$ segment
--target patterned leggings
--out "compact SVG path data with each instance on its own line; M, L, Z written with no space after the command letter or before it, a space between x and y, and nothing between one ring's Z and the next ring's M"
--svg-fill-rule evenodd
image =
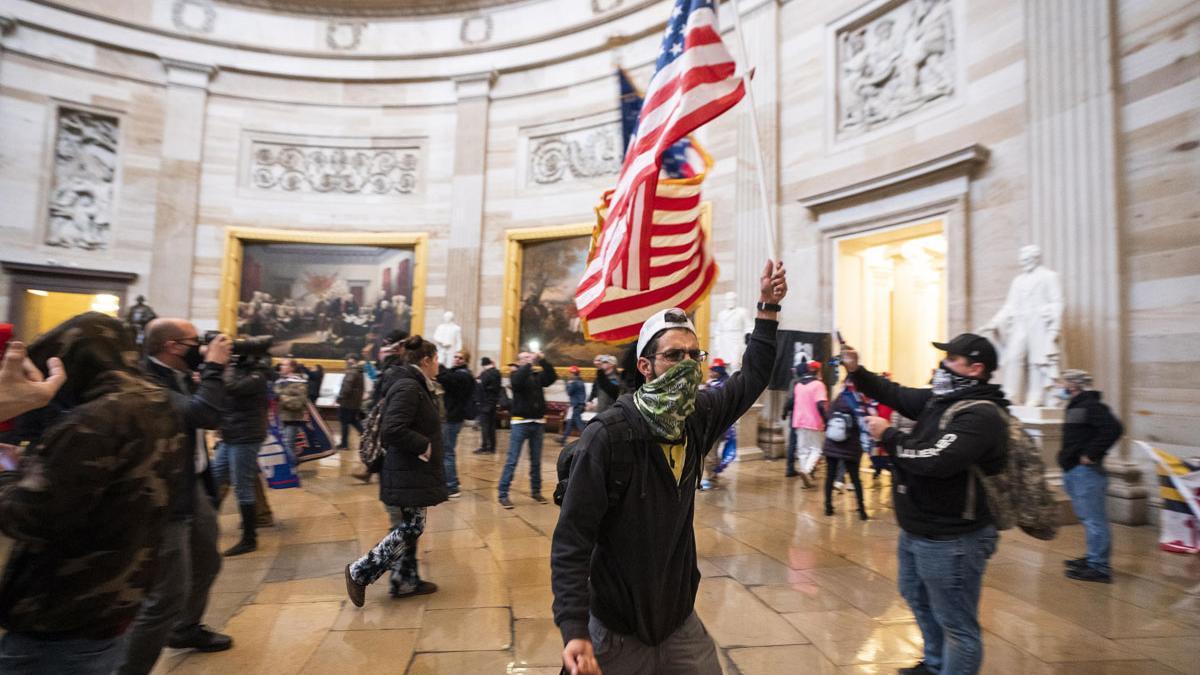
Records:
M390 569L391 592L395 594L411 592L417 588L421 580L418 573L417 546L418 540L425 527L427 507L395 507L387 506L393 529L371 551L350 565L350 575L355 582L366 585L371 584Z

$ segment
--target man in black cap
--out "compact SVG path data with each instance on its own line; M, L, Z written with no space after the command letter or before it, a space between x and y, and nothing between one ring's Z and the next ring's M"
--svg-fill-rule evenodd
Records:
M962 334L947 343L932 343L947 354L934 374L930 390L902 387L860 367L857 352L846 346L841 356L849 378L862 393L917 421L910 435L892 427L887 419L867 417L868 430L890 455L894 466L893 502L901 532L898 547L898 582L900 591L912 609L924 639L924 661L899 672L917 675L932 673L972 674L979 671L983 653L978 607L983 572L999 541L980 476L1002 473L1006 459L1007 423L1005 412L1009 404L999 386L988 383L997 365L996 351L988 340L975 334ZM972 403L947 416L950 407L965 401Z

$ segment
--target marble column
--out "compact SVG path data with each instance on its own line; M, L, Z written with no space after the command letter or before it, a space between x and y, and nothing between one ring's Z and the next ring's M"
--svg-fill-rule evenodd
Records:
M148 294L150 303L160 316L191 317L191 296L201 170L208 85L216 70L213 66L163 58L167 84L164 103L164 122L156 204L154 244Z
M1064 367L1088 369L1119 417L1128 418L1128 394L1122 373L1125 361L1125 340L1122 334L1123 299L1118 212L1118 163L1115 76L1117 57L1114 41L1115 20L1113 3L1088 0L1025 0L1030 184L1029 215L1030 241L1043 247L1046 265L1060 274L1064 289ZM1138 524L1146 522L1146 490L1140 485L1140 472L1131 458L1129 445L1122 443L1106 461L1110 476L1110 516L1119 523Z
M478 347L480 278L487 141L489 124L490 92L497 76L494 71L457 78L456 133L449 236L446 290L446 308L454 312L463 332L463 346L474 355Z

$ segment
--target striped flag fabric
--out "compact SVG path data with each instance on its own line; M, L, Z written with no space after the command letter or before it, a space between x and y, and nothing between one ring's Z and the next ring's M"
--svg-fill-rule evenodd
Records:
M661 49L615 189L606 192L597 208L598 219L586 269L576 291L576 304L588 338L616 342L635 338L641 322L650 311L674 306L689 310L702 299L715 280L718 271L700 224L700 187L712 160L694 143L675 148L688 134L735 105L745 93L742 81L735 76L735 63L720 37L712 0L676 0L662 43ZM703 171L690 177L660 179L665 155L693 151L703 158Z

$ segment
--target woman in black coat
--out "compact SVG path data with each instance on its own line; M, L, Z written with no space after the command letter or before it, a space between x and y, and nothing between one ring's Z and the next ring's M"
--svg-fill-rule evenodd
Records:
M842 389L829 406L826 422L825 439L822 452L826 459L825 502L825 514L830 516L834 514L832 495L834 484L843 471L847 472L854 487L857 499L859 516L863 520L868 520L868 515L865 509L864 496L859 470L863 449L860 436L859 408L861 404L857 398L857 394L849 384ZM843 438L837 440L839 426L845 434Z
M438 372L437 351L434 344L417 335L405 340L403 361L381 404L385 406L380 427L380 439L386 450L380 472L380 498L387 508L393 530L363 557L345 567L345 576L348 595L356 606L363 606L366 586L374 582L386 571L391 570L391 595L398 598L433 593L438 589L435 583L420 580L416 556L418 539L424 530L427 508L446 501L449 497L444 478L441 420L433 383Z

